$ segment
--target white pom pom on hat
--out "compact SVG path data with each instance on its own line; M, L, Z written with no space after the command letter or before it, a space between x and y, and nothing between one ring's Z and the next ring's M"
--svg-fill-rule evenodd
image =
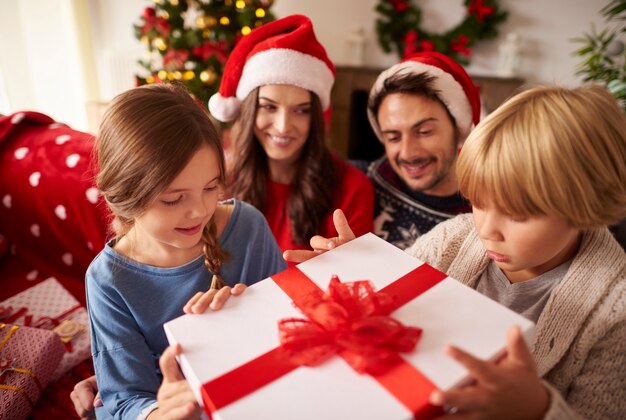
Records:
M302 15L291 15L264 25L254 30L240 40L231 53L225 66L219 92L211 97L208 104L210 113L217 119L224 122L233 121L239 114L241 103L251 91L260 86L272 84L285 84L297 86L311 91L318 96L325 111L330 105L330 92L334 81L335 67L328 57L324 48L317 40L310 19Z
M392 76L408 74L425 74L434 77L433 88L437 91L439 99L443 102L455 121L462 140L466 138L472 129L480 120L481 105L479 91L463 67L446 55L436 52L425 51L410 55L380 74L374 84L369 95L370 100L378 94L383 88L385 81ZM383 141L380 127L377 120L377 116L373 115L368 106L367 114L371 125L379 140Z
M208 104L211 114L218 120L224 122L232 121L238 116L240 108L241 101L235 97L224 97L218 92L210 97Z

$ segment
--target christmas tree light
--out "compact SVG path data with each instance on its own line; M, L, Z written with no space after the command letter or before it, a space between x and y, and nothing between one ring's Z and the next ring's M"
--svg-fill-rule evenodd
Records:
M134 25L135 35L147 49L147 58L138 61L145 71L136 75L137 85L160 83L176 80L182 82L194 96L206 106L208 100L218 89L226 59L240 38L248 34L253 29L275 19L269 10L272 5L273 0L154 0L153 5L145 8L139 22Z

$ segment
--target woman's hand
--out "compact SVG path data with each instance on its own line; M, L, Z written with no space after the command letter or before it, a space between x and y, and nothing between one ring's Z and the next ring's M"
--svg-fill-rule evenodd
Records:
M355 239L355 236L347 221L346 217L341 209L336 209L333 214L333 220L338 236L333 238L327 238L317 235L311 238L310 243L313 250L288 250L283 253L283 258L287 261L295 263L298 263L306 261L322 253Z
M499 418L514 419L542 419L549 406L549 394L538 376L535 363L531 353L524 341L519 327L514 327L507 333L507 353L503 360L496 363L489 362L478 359L455 347L449 347L446 352L470 371L470 375L474 378L475 383L466 387L454 389L447 392L435 391L430 395L430 402L435 405L454 407L441 419L495 419Z
M158 408L150 413L147 418L148 420L169 419L196 419L200 417L201 409L197 402L194 394L191 388L180 371L175 357L181 353L181 346L178 344L167 348L163 353L159 360L160 369L163 375L163 381L157 394Z
M77 383L70 395L72 401L77 415L82 419L95 419L95 408L100 407L103 405L98 393L98 388L95 375L92 376Z
M212 289L206 292L198 292L187 302L183 308L183 311L187 314L197 314L204 313L209 308L215 311L220 309L229 298L231 296L237 296L243 293L247 286L241 282L232 287L226 286L218 290Z

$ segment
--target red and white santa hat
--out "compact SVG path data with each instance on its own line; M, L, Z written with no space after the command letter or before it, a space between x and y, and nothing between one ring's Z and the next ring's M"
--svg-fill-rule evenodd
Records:
M407 56L402 61L386 70L379 75L372 88L369 96L370 100L382 90L385 80L394 75L412 74L416 75L425 73L434 78L433 87L438 93L438 97L444 104L454 119L462 141L468 136L472 128L480 122L481 105L479 91L463 67L447 56L438 52L424 51ZM376 116L368 109L368 116L370 123L378 138L382 141L382 135Z
M294 85L312 91L319 97L324 111L330 106L330 93L335 74L335 67L328 57L324 48L317 40L310 19L302 15L291 15L264 25L254 30L240 40L231 53L225 66L219 90L209 101L209 110L216 119L225 122L234 120L239 114L241 102L251 91L260 86L272 84L281 84Z

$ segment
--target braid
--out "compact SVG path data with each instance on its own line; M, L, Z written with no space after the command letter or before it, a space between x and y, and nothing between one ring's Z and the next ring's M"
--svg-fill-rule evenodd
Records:
M225 286L226 284L220 274L222 263L227 259L228 255L226 251L219 245L217 234L217 227L212 217L212 219L204 228L202 233L203 251L205 255L204 263L207 268L213 275L210 289L219 289Z

